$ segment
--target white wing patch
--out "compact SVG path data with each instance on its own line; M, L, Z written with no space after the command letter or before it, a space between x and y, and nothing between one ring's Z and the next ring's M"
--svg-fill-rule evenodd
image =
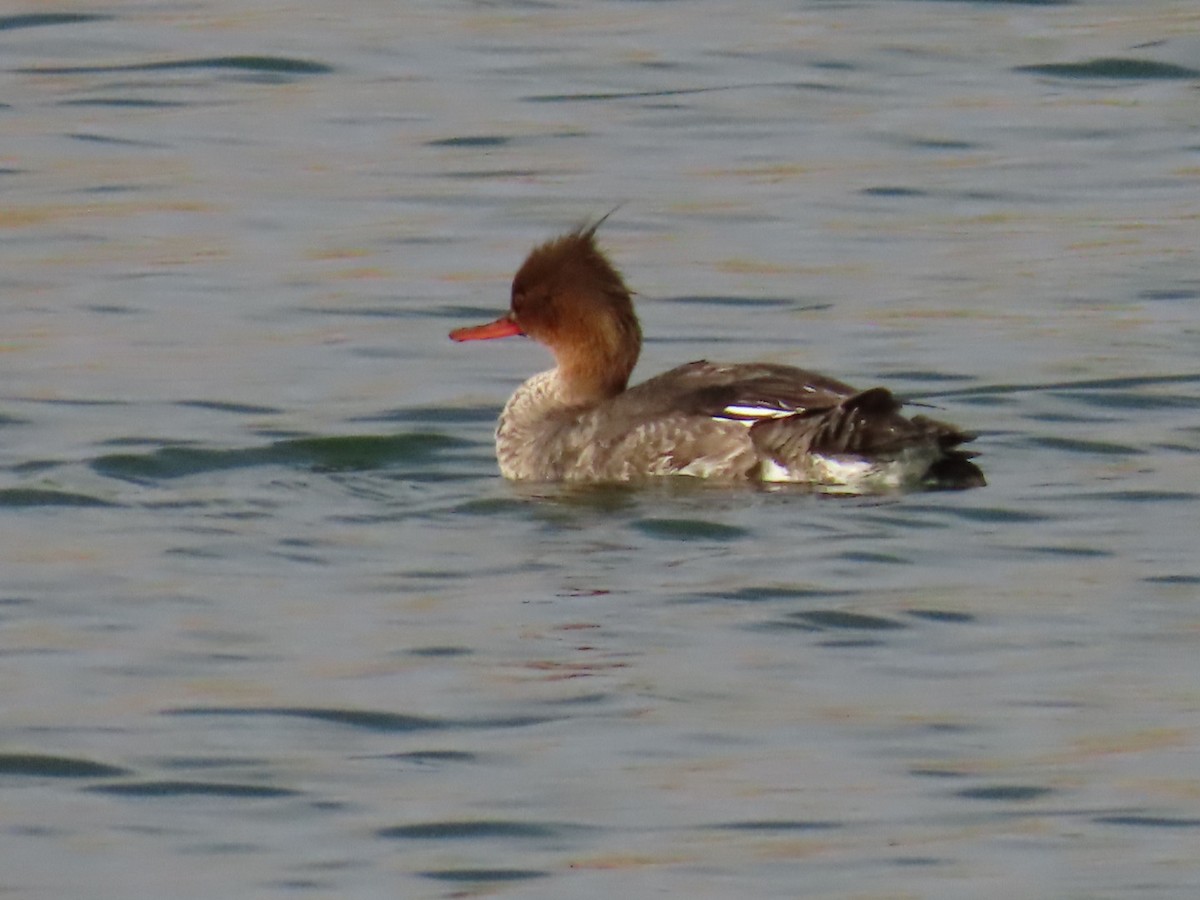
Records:
M772 406L748 404L731 404L718 413L712 416L713 420L724 421L735 421L748 427L759 421L782 418L796 414L799 410L792 408L783 408L776 406Z

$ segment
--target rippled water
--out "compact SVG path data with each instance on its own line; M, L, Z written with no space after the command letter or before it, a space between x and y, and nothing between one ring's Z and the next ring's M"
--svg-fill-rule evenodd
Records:
M0 520L0 890L20 897L922 897L1193 898L1200 881L1200 566L1197 562L1200 290L1200 17L1193 2L718 2L249 4L207 2L36 5L1 16L0 285L3 289ZM508 486L494 474L491 423L512 386L547 361L532 343L451 346L444 334L502 309L512 271L533 243L620 204L601 237L638 292L648 342L642 374L702 356L802 364L863 386L882 382L976 432L989 487L971 492L860 499L672 484L640 490Z

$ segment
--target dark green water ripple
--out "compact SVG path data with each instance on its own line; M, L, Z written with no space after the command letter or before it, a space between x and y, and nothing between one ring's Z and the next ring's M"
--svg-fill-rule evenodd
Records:
M262 447L231 449L216 449L182 446L165 447L146 453L109 454L91 461L92 469L103 476L141 483L179 478L218 471L266 466L301 467L323 472L357 471L378 469L405 464L426 463L438 457L443 451L473 446L468 441L438 433L417 433L387 436L367 435L354 436L301 438L278 441Z
M268 75L302 75L325 74L334 71L332 67L318 62L296 58L246 55L190 58L128 64L63 66L39 66L16 70L21 74L44 75L72 75L135 72L154 72L178 70L225 70Z
M1200 79L1200 70L1172 64L1140 59L1116 57L1096 58L1085 62L1044 64L1017 67L1015 71L1068 79L1143 80L1177 80Z
M116 777L130 774L129 770L119 767L83 758L46 755L31 753L0 753L0 777L13 776L20 776L50 778L105 778Z

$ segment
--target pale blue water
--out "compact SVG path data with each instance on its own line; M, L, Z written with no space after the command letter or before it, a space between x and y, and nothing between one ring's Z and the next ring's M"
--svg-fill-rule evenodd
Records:
M0 15L0 286L5 306L0 351L0 892L19 897L644 897L1193 898L1200 883L1200 492L1200 229L1200 20L1189 2L535 3L253 4L205 2L32 5ZM778 360L864 385L884 383L975 431L990 485L980 491L855 499L671 485L636 491L511 487L495 475L491 423L513 386L548 360L529 342L452 346L445 332L500 312L512 273L532 244L622 203L600 235L637 292L648 342L641 375L698 357Z

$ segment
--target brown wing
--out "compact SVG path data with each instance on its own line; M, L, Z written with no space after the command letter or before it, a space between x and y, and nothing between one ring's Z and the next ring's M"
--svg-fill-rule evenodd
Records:
M767 364L721 365L702 360L683 365L625 391L604 406L603 425L589 436L589 452L600 466L635 460L643 472L660 466L674 470L692 466L727 467L745 473L763 455L788 468L802 468L806 454L889 456L914 446L940 450L944 459L931 470L931 477L953 486L982 483L982 474L966 459L971 455L953 448L973 437L952 426L920 416L909 419L900 414L901 403L885 387L859 392L843 382L790 366Z
M659 474L684 469L709 477L743 477L758 464L759 455L751 439L749 427L762 420L830 410L855 393L851 387L829 378L788 366L768 364L720 365L701 360L683 365L629 389L605 404L594 428L588 429L588 412L579 420L587 439L585 453L594 468L605 470L626 465Z
M767 363L723 365L701 360L680 366L640 384L621 395L622 404L642 410L651 409L660 414L682 412L692 415L744 421L834 407L857 392L849 385L821 375L794 367Z

